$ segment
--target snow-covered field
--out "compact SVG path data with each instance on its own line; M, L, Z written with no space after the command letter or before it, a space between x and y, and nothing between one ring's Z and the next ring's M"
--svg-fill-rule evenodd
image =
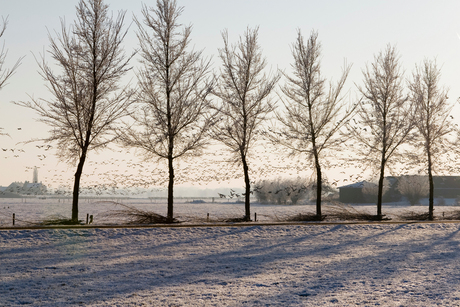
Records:
M59 215L66 218L71 218L71 199L61 199L49 198L45 199L31 198L24 199L18 198L0 198L0 228L12 226L12 217L15 213L15 226L30 226ZM86 221L87 215L93 215L95 225L119 224L127 221L112 214L117 211L126 209L123 205L131 206L143 210L167 216L167 206L164 199L138 199L134 198L124 199L112 199L81 199L79 205L79 220ZM203 203L195 202L201 199L176 199L174 206L174 217L185 223L206 222L208 212L210 223L227 219L244 217L244 204L224 200L216 198L214 203L209 199L205 199ZM265 205L254 203L251 206L251 218L254 219L254 214L257 213L257 222L273 222L284 221L288 218L300 214L315 213L315 204L294 206L278 205ZM424 213L428 212L427 199L422 200L423 206L409 206L405 203L383 203L383 214L394 220L398 220L400 214L410 212ZM435 206L435 215L440 216L445 213L455 210L460 210L460 206L454 206L456 199L444 199L445 206ZM354 208L358 211L376 215L376 205L371 203L366 205L355 205ZM323 214L326 214L337 206L323 205Z
M250 226L157 228L68 229L0 230L0 306L268 306L460 306L460 225L456 223L337 225L322 225L318 224L259 226L254 223ZM9 214L14 212L29 222L63 209L62 215L69 215L70 203L25 203L0 200L3 227L11 222ZM241 204L185 204L175 206L178 216L229 215L238 216L243 210ZM252 206L258 217L268 219L284 214L305 212L306 207ZM109 203L82 203L80 211L95 215L95 223L109 223L101 209ZM384 207L384 212L391 216L403 207ZM164 204L143 204L149 209L158 207L159 212Z

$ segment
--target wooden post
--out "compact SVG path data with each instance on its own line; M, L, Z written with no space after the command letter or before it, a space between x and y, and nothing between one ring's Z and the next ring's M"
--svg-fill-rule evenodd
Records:
M13 213L13 227L15 224L15 213Z
M92 224L93 222L93 215L90 215L90 219L89 223Z
M257 214L255 211L254 216L254 220L256 223L257 219Z
M89 215L87 212L86 220L86 224L88 224L89 220Z
M207 222L209 222L209 213L207 213Z

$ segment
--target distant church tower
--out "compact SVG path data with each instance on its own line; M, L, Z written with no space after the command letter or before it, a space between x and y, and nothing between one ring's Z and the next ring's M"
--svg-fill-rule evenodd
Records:
M33 183L38 183L38 171L37 167L34 167L33 174Z

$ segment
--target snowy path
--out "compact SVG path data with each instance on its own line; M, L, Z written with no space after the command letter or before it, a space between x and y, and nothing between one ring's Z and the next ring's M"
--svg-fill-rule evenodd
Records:
M248 227L123 229L31 230L0 231L0 306L236 306L451 306L460 306L460 224L396 224L395 225L253 226Z

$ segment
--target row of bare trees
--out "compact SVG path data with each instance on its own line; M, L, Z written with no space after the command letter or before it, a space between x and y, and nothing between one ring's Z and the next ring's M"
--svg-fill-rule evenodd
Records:
M83 167L89 152L106 147L109 143L116 140L125 146L137 148L147 161L153 158L167 161L169 171L167 220L173 222L174 161L178 159L201 154L202 149L213 139L225 145L243 170L245 186L245 220L250 220L250 196L252 192L248 156L256 141L263 134L274 143L287 147L295 154L305 155L316 174L316 219L322 219L321 202L323 179L323 169L332 153L351 139L360 144L360 153L370 165L379 165L380 172L377 217L383 217L381 209L383 180L387 164L399 157L399 146L411 140L413 147L423 143L430 179L435 159L442 151L453 128L449 116L452 107L447 103L447 91L439 87L440 72L434 62L427 60L414 73L413 80L409 82L410 95L405 94L404 80L396 50L391 46L376 56L374 62L363 71L364 87L358 87L361 96L355 104L342 93L351 67L345 63L341 77L335 84L326 84L326 79L321 74L321 46L316 32L312 32L306 43L300 31L292 48L293 61L291 74L283 72L271 74L266 72L267 64L258 41L258 29L248 29L234 45L229 42L227 31L222 32L224 47L218 50L221 64L219 77L212 74L210 60L203 57L202 52L190 48L191 26L182 27L178 20L183 10L174 0L157 0L155 7L142 6L142 20L136 19L141 68L137 71L138 87L133 91L129 85L121 86L122 79L131 68L129 62L134 54L126 55L123 50L122 42L127 32L123 27L125 12L120 12L115 20L109 13L108 6L101 0L80 0L77 9L77 20L68 29L63 22L61 33L56 39L50 35L50 47L48 53L61 70L55 74L42 54L39 64L42 77L47 81L52 99L36 99L16 103L39 112L42 121L51 126L50 135L44 141L57 143L61 159L77 164L73 193L72 220L78 221L78 198ZM272 94L282 75L286 80L278 95L285 108L276 112ZM265 131L263 123L273 113L280 125ZM432 215L432 186L430 192L430 211Z
M455 134L457 130L453 122L451 113L453 106L447 102L447 90L439 84L440 70L434 61L426 59L423 63L414 70L412 79L408 81L409 94L405 94L405 81L398 55L394 47L389 46L376 56L374 62L363 71L364 79L364 87L358 87L363 99L358 103L357 116L360 125L348 125L348 131L358 144L362 145L359 155L372 164L379 166L378 172L379 176L377 204L377 217L382 218L383 183L387 166L396 163L404 161L404 156L411 156L416 161L425 166L429 179L429 219L433 219L434 199L433 171L440 166L442 154L450 150L455 150L458 138ZM400 150L403 144L411 145L411 150L404 151Z

